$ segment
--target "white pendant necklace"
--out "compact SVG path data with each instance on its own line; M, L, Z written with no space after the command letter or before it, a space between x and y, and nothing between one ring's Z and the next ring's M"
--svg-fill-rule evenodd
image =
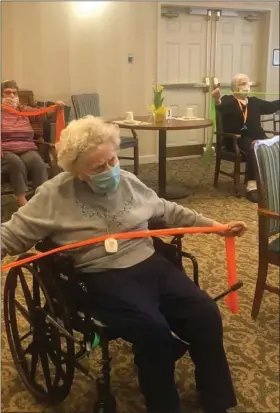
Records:
M104 241L104 245L105 249L108 254L113 254L117 252L118 250L118 243L116 239L113 238L109 238Z
M111 237L108 237L104 242L105 251L109 254L113 254L117 253L118 249L118 242L115 238ZM109 230L107 214L106 212L105 219L106 219L107 235L109 235Z

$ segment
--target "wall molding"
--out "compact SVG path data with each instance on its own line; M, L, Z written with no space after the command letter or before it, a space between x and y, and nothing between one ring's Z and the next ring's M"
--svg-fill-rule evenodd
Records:
M168 160L175 160L184 159L188 158L201 156L203 153L203 145L190 145L188 146L173 146L167 147L167 156ZM154 154L143 155L139 157L139 164L145 164L158 163L158 156L156 153ZM120 160L120 165L133 165L133 160Z

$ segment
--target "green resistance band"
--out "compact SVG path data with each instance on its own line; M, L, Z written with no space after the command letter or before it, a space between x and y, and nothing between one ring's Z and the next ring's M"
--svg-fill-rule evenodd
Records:
M206 168L209 164L212 158L212 148L214 140L214 135L216 131L216 107L214 99L211 99L210 104L210 110L209 117L212 123L211 134L208 144L204 153L203 159L203 163Z
M272 92L258 92L251 91L247 93L247 95L252 96L259 96L270 95L279 96L279 91L278 93ZM231 90L225 90L227 91L222 91L222 95L232 95L233 93L233 91ZM235 94L238 94L238 92L235 92Z
M94 336L92 343L91 348L94 349L98 347L100 343L100 336L95 333Z

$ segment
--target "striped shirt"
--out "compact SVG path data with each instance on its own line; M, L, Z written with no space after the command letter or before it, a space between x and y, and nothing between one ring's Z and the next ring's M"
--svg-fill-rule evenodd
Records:
M35 142L33 140L34 136L34 132L32 127L30 123L29 117L19 116L8 112L4 110L1 113L1 152L8 151L18 153L25 152L31 150L37 149ZM25 112L35 111L39 109L37 108L19 105L16 110Z

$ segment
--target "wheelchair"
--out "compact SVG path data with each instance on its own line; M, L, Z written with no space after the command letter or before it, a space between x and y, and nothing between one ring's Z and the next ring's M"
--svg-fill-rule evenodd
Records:
M91 379L95 380L97 392L97 399L93 408L93 413L116 413L116 401L111 391L109 342L118 338L98 317L87 301L87 290L85 284L75 275L73 259L69 254L61 253L44 257L30 263L10 269L7 275L4 291L4 319L9 347L18 373L27 390L32 394L39 403L54 404L59 404L68 396L73 382L75 369L79 370ZM153 238L155 250L173 262L178 268L183 269L183 258L191 260L193 268L193 280L199 286L198 264L195 257L190 253L182 251L182 236L175 236L169 244L158 238ZM100 368L97 377L92 377L82 363L82 359L98 346L100 346L101 354ZM55 246L48 240L43 240L36 245L36 249L42 253L49 250ZM19 331L17 312L23 318L28 330L23 336ZM242 281L222 293L214 299L216 301L242 286ZM188 348L187 343L183 343L184 348L179 357L183 356ZM27 253L22 255L17 259L22 259L35 254ZM21 296L16 294L21 286ZM37 368L40 361L41 373ZM173 335L175 339L181 342L179 338ZM26 276L28 271L30 277Z

